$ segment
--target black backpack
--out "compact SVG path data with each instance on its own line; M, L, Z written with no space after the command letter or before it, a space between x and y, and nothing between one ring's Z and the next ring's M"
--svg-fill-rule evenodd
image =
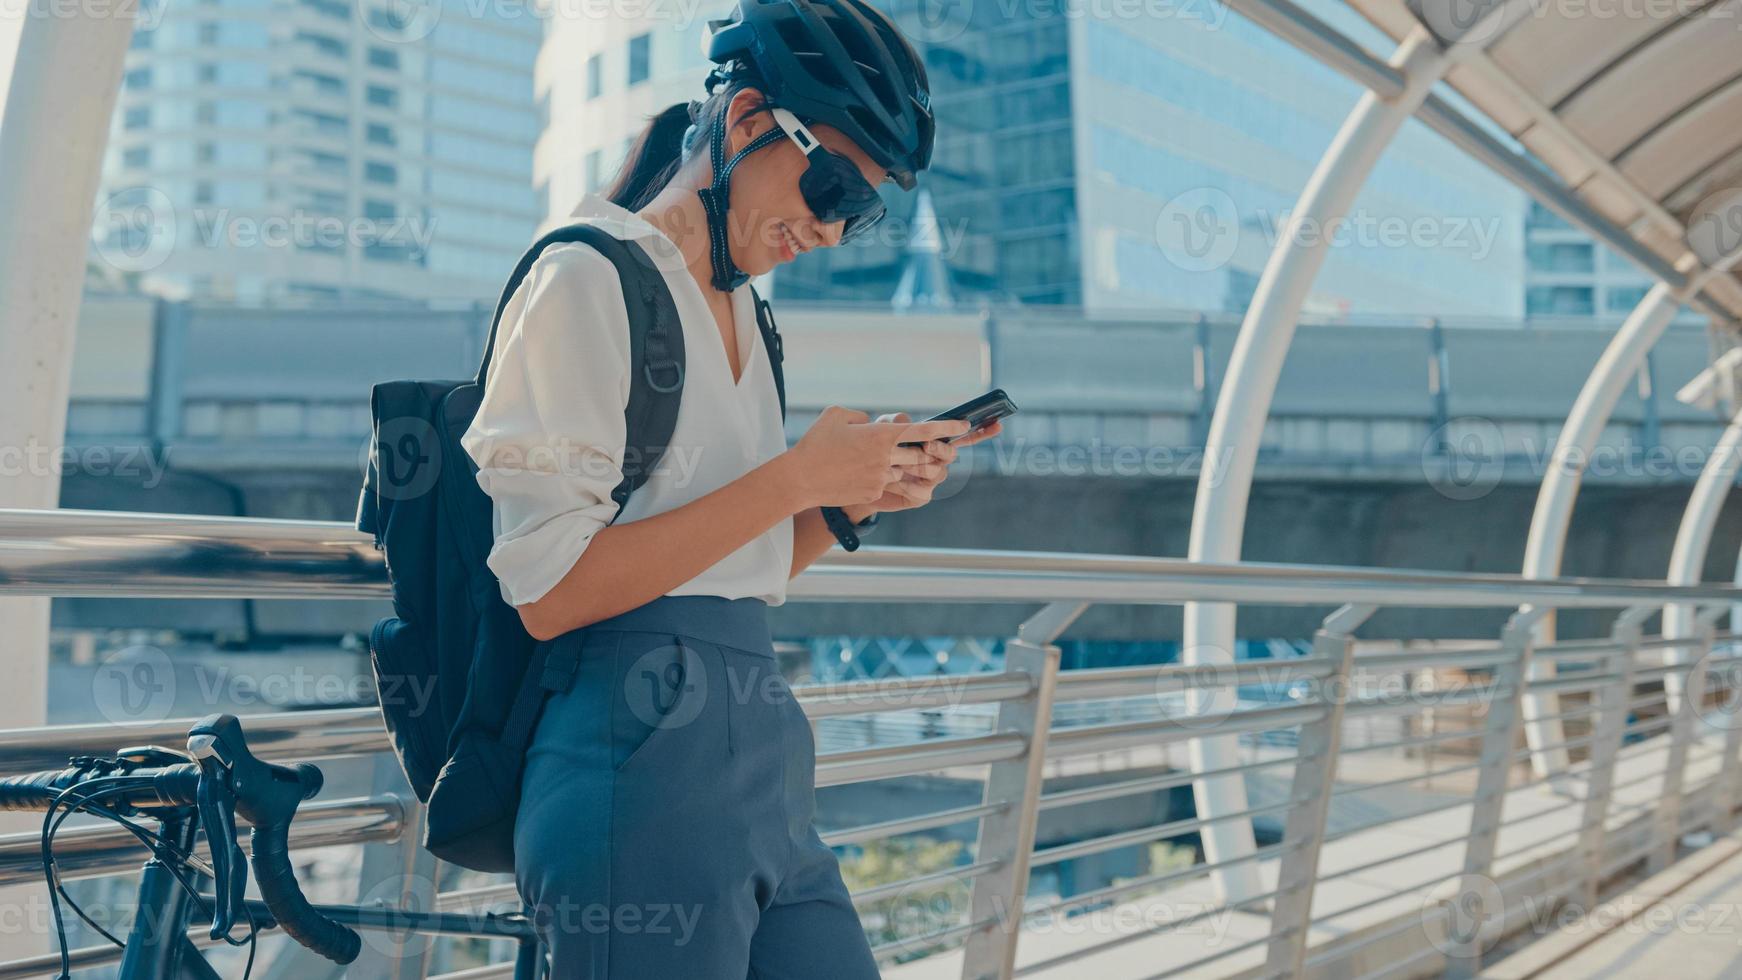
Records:
M541 643L528 634L484 561L493 544L492 503L476 482L477 468L459 443L479 407L502 311L544 248L565 241L585 243L610 259L619 273L630 325L632 379L626 413L625 475L611 494L619 509L654 469L672 434L681 396L685 359L681 324L664 278L638 243L623 241L590 224L574 224L544 235L519 260L496 307L476 378L465 381L398 381L376 384L371 393L373 440L355 525L383 551L395 611L371 630L369 647L382 713L396 754L418 799L428 805L423 845L441 860L486 873L513 871L512 839L524 756L546 694L572 684L579 647L573 633ZM781 342L766 303L752 291L757 318L785 415Z

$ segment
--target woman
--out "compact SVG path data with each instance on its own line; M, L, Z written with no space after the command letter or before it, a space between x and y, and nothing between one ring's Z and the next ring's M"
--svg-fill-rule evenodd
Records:
M609 494L622 475L629 357L626 303L612 264L585 244L548 247L506 306L482 404L463 442L494 505L497 537L488 562L531 634L543 641L582 629L580 668L572 688L549 697L528 755L515 839L518 886L548 941L554 977L677 980L765 978L869 980L878 973L833 855L812 826L814 748L807 720L775 666L765 609L784 600L787 582L836 542L822 508L839 508L862 529L880 513L925 504L962 445L996 434L996 426L949 444L965 423L877 419L832 406L790 450L746 281L801 253L861 234L883 214L875 186L888 178L907 189L929 162L933 128L923 67L888 19L859 0L744 0L732 20L713 24L707 101L671 107L652 120L607 196L584 198L574 216L644 246L674 296L688 353L678 423L663 462L619 510Z

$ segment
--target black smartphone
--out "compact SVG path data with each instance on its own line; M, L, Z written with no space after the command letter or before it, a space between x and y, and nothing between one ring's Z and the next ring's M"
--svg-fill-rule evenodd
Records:
M1002 389L995 389L923 421L964 420L970 422L969 434L1016 412L1017 407ZM908 442L903 446L918 446L924 443ZM958 436L943 441L952 443Z

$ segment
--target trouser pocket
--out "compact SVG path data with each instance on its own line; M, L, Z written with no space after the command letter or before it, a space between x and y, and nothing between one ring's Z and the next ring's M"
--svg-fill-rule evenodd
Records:
M626 634L618 648L612 715L613 769L623 771L651 752L656 742L681 735L693 735L696 727L706 722L713 693L702 645L693 639L672 634Z

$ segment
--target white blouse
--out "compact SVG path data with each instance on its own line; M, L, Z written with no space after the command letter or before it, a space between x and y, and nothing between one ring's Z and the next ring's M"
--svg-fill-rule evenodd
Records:
M479 411L460 442L479 468L478 483L492 499L495 542L487 560L509 605L521 605L541 598L563 578L616 509L609 495L621 479L626 438L624 414L629 392L628 318L619 278L611 262L586 244L566 243L545 248L504 309ZM699 284L682 263L675 245L657 228L599 194L587 194L572 214L624 240L640 240L662 271L681 321L686 355L685 382L672 442L646 482L631 495L616 522L630 522L667 511L726 485L787 448L777 395L747 284L731 293L741 377L735 384L719 330ZM669 593L761 598L772 605L784 602L792 557L792 522L789 517Z

